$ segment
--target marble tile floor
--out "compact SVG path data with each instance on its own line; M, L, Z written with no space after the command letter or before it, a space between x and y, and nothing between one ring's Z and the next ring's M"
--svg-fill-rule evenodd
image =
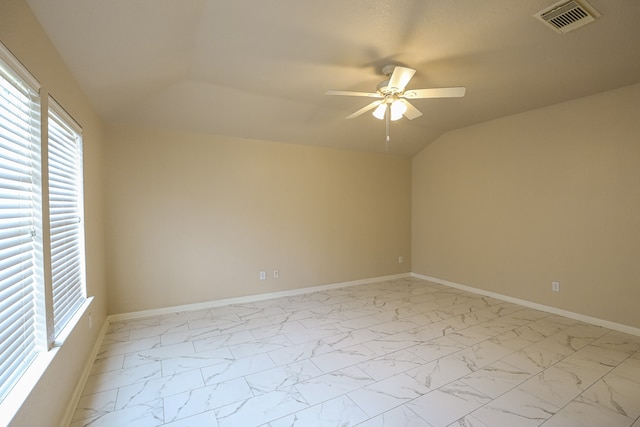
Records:
M105 337L70 427L91 426L236 427L349 426L372 427L534 427L640 427L640 337L634 336L414 278L406 278L263 301L112 323Z

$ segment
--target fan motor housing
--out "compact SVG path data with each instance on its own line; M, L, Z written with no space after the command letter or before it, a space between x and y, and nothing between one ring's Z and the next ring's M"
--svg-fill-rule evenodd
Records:
M402 92L403 91L398 88L389 87L389 80L384 80L386 81L383 81L377 85L377 91L384 96L401 94Z

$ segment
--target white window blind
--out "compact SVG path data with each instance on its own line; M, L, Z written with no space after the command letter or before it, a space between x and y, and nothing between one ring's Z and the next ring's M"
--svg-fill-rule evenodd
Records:
M36 245L37 233L41 208L39 201L40 139L40 110L38 94L39 88L31 77L21 73L19 64L9 64L4 50L0 50L0 403L4 399L38 354L39 346L36 320L38 303Z
M64 327L82 305L85 300L83 204L82 161L81 128L50 98L48 120L48 169L52 281L54 336L57 336Z

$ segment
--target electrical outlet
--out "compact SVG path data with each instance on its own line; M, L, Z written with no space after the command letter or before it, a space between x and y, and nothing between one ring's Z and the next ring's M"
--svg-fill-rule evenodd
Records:
M404 258L403 256L399 256L398 259L398 263L400 263L400 264L404 262Z
M260 280L266 280L266 272L264 271L260 271L260 276L259 274Z
M560 282L556 281L553 281L552 284L552 291L557 292L561 291L560 290Z
M279 269L278 271L277 269L273 271L273 277L276 279L280 278L279 277Z

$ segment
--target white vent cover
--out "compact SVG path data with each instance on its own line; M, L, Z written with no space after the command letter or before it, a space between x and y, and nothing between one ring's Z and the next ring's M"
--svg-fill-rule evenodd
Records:
M559 33L566 33L576 29L594 21L600 14L590 5L584 0L580 2L574 0L570 1L564 1L557 3L550 7L538 13L534 16Z

